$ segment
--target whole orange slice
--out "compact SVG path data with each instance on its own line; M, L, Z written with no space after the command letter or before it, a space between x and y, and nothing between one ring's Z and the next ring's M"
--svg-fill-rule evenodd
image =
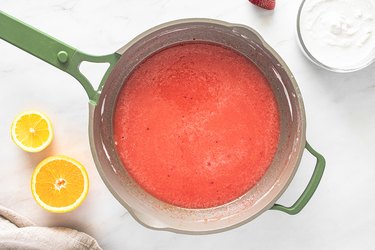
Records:
M89 181L87 173L84 167L78 161L66 156L51 156L40 162L34 171L31 182L31 188L34 198L39 205L48 211L58 213L63 213L71 211L78 207L86 197L89 189Z
M18 115L14 120L11 127L11 136L15 144L25 151L30 152L39 152L46 148L51 142L53 138L53 130L52 125L49 118L44 114L40 112L36 111L27 111Z

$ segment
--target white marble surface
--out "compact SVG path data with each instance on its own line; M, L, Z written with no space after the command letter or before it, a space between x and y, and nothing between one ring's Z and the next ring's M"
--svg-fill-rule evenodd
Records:
M85 93L77 81L68 75L0 40L0 167L0 203L30 218L41 225L72 227L94 235L104 249L301 249L375 249L375 243L375 64L357 73L339 74L319 69L304 58L297 45L295 37L295 20L300 1L278 0L275 12L264 11L253 6L245 0L188 0L110 0L106 1L80 0L31 1L21 0L1 0L0 9L86 52L94 54L105 54L113 52L144 30L165 21L188 17L207 17L249 25L259 31L289 65L299 84L304 98L308 121L307 137L311 144L327 158L327 165L325 175L315 195L303 211L294 217L275 211L268 211L250 223L228 232L213 235L193 236L150 230L137 223L111 195L99 177L91 157L87 133L88 121L88 105ZM78 210L62 215L45 212L35 203L30 192L29 183L32 170L40 160L51 154L65 154L78 159L87 167L91 182L91 188L87 199ZM36 154L24 153L13 144L9 135L9 127L16 114L32 107L48 114L54 123L56 135L52 146L44 152ZM303 190L312 172L314 159L306 153L294 181L279 202L290 205ZM92 68L88 68L88 75L94 78L101 76Z

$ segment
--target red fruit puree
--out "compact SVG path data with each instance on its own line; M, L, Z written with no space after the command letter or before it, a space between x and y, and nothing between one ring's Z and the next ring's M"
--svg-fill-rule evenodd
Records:
M142 188L158 199L177 206L189 208L207 208L227 203L243 195L259 181L271 163L277 148L279 137L279 113L275 97L264 75L250 60L232 50L217 45L201 43L185 43L165 49L149 57L137 67L126 81L118 97L114 118L114 136L118 153L127 171Z

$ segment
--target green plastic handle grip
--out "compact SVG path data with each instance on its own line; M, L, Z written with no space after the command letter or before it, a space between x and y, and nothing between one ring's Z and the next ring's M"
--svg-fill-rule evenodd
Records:
M90 102L95 105L98 99L105 82L109 74L120 57L120 55L116 53L102 56L95 56L86 54L50 36L0 11L0 38L39 58L76 78L84 88L89 98ZM83 61L98 63L109 63L109 67L105 73L98 89L96 91L87 78L80 72L79 67Z
M292 206L288 207L283 206L283 205L276 204L270 209L274 210L278 210L287 213L291 215L294 215L298 213L304 208L311 198L316 190L319 184L325 169L326 162L323 156L317 152L307 143L306 144L306 148L312 155L316 157L317 160L314 172L306 188L302 194L299 198Z

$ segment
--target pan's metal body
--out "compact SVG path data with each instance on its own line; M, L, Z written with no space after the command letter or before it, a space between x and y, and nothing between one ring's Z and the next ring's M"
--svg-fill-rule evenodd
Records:
M216 232L237 226L249 221L270 208L279 210L292 214L298 213L308 202L318 185L324 170L325 163L324 158L312 149L306 142L306 120L302 98L295 79L285 63L270 46L265 43L258 33L248 27L209 19L185 19L163 24L143 33L114 54L103 56L93 56L83 53L0 12L0 37L68 73L75 77L84 87L90 100L90 123L89 128L91 148L98 171L108 188L123 206L139 221L149 227L188 233ZM234 201L221 206L205 209L190 209L177 207L160 201L143 190L128 174L118 157L113 140L113 117L117 96L127 78L138 64L152 54L175 44L189 42L207 42L219 44L237 51L255 63L267 78L276 97L280 114L280 125L281 130L279 146L271 165L259 183L245 194ZM305 191L293 206L287 207L274 204L285 190L292 179L299 165L305 147L318 159L314 173ZM96 91L78 69L81 61L108 62L110 66L103 78L101 85ZM17 37L19 32L27 34L32 44L22 41Z

